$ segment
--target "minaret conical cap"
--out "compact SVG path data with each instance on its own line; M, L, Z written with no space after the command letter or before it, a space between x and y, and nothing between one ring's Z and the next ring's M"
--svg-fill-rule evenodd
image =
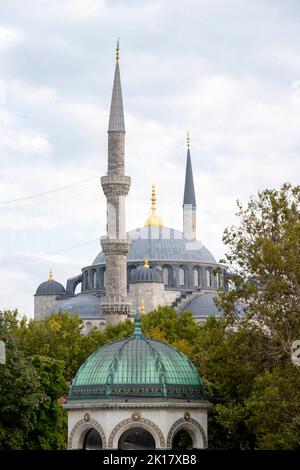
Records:
M121 84L119 64L119 43L118 41L116 52L116 62L114 79L111 103L108 131L109 132L115 131L118 132L125 132L125 127L123 107L122 93Z
M193 173L191 160L190 149L190 137L188 132L187 137L187 160L186 164L185 183L184 194L183 205L188 204L186 205L191 205L196 206L195 190L194 188Z

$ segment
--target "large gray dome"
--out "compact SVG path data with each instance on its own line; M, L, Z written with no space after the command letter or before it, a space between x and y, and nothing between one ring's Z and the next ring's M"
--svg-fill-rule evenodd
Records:
M65 289L63 285L56 281L52 279L51 279L40 284L38 288L37 287L36 295L56 295L63 294L65 293Z
M95 318L99 319L103 317L101 311L100 302L100 298L94 295L78 294L79 295L63 300L57 301L54 306L50 309L49 313L67 312L71 314L77 315L82 318L89 319Z
M203 246L200 241L190 241L184 238L182 232L177 230L164 227L144 227L128 232L128 234L132 241L127 258L127 262L143 262L146 256L151 261L190 262L216 264L216 260L206 247ZM105 263L105 255L101 251L92 264L97 265Z

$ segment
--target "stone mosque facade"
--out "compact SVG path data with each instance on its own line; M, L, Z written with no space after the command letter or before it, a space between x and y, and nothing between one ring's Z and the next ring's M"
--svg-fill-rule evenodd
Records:
M145 313L158 307L167 305L175 308L179 314L187 310L192 312L196 321L202 321L210 315L221 316L214 302L218 289L227 289L227 278L224 266L219 264L209 250L196 239L196 204L189 135L187 139L187 153L185 178L183 190L183 231L166 227L157 212L156 205L157 201L155 184L152 186L151 211L143 226L127 232L125 225L125 199L130 189L131 179L125 173L125 125L118 55L118 48L112 95L108 131L108 157L107 174L101 178L101 185L107 201L107 234L101 238L101 251L91 264L82 267L81 273L67 280L65 286L55 280L50 272L49 279L39 285L34 296L34 320L43 320L51 314L62 311L79 316L84 322L84 331L85 335L93 326L102 329L107 324L115 324L127 318L133 317L142 303Z

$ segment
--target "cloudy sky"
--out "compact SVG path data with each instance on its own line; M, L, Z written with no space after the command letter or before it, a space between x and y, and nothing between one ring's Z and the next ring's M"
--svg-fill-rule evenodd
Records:
M198 210L198 237L219 260L223 256L222 233L225 227L235 222L236 198L246 201L260 189L280 186L285 181L299 184L300 164L299 152L300 126L300 4L298 0L108 0L0 0L0 157L1 161L0 196L0 309L17 307L24 314L33 315L33 294L39 283L46 279L51 266L56 280L64 283L67 278L80 273L81 267L91 263L99 251L99 238L105 232L105 199L100 186L100 176L106 172L107 125L113 77L116 39L121 38L121 74L126 126L126 173L132 177L132 185L127 204L127 228L132 229L142 225L149 214L151 183L157 184L159 212L167 226L180 229L182 225L182 202L186 153L185 134L189 128Z

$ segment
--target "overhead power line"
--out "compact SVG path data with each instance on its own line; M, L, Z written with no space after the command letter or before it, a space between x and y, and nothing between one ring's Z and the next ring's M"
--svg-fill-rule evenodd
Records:
M28 206L35 205L35 200L40 206L41 201L45 200L45 202L53 200L55 202L59 198L58 193L66 192L68 194L73 194L69 190L75 187L75 192L79 191L78 187L83 185L88 182L100 177L95 175L91 177L63 186L47 191L15 199L4 201L0 201L0 208L18 208L18 207L22 208L26 208L26 202ZM53 198L49 198L49 196L58 194Z

